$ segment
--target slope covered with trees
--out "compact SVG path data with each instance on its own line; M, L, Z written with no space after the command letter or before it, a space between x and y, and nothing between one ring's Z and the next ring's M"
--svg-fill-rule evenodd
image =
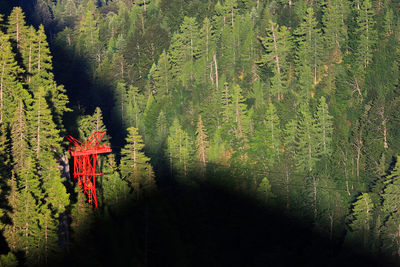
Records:
M35 5L22 3L33 25L45 25L36 27L27 25L23 11L16 7L4 21L1 34L0 67L1 175L5 189L1 192L9 203L4 209L4 233L10 252L21 253L20 258L32 265L44 262L60 248L57 244L58 217L68 213L75 241L101 216L117 216L120 202L144 203L143 217L149 216L149 206L158 217L162 212L154 210L150 196L158 195L156 188L167 191L177 185L192 189L211 184L245 196L254 196L258 204L296 218L340 248L353 247L374 255L386 255L397 264L400 256L398 201L400 190L398 186L400 141L399 100L399 2L391 0L267 1L250 0L200 1L166 0L138 1L134 0L94 1L59 0L55 1L38 0ZM92 130L107 129L109 134L106 141L112 143L114 154L100 159L104 174L99 189L101 212L88 212L85 208L84 197L72 189L70 181L62 181L56 164L66 149L61 140L67 131L85 139ZM147 237L145 233L145 250L138 249L143 266L149 264ZM193 205L199 207L208 202L200 197ZM176 246L184 246L185 240L176 237Z

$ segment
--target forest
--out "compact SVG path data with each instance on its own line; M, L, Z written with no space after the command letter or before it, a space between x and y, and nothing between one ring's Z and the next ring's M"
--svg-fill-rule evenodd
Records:
M0 266L314 266L400 266L400 0L33 0L0 0ZM99 155L98 170L104 174L96 177L97 209L92 206L73 177L74 166L66 136L71 135L83 142L94 131L107 131L102 142L112 147L112 153Z

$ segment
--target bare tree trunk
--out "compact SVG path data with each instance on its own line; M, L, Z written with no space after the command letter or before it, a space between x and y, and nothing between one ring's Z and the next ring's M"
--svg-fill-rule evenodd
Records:
M39 95L38 100L38 106L37 123L37 142L36 153L37 153L36 157L39 158L40 148L40 144L41 140L40 135L41 117L41 98L43 96ZM37 93L41 93L40 91Z
M214 52L213 57L215 69L216 84L216 88L218 91L218 84L219 86L218 77L218 69L216 55Z
M313 197L314 205L313 203L314 209L314 220L316 220L318 211L317 210L317 182L315 176L312 176L313 180Z

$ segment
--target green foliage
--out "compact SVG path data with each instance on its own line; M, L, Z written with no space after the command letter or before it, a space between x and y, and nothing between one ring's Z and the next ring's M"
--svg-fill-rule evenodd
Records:
M262 201L267 202L271 200L274 196L274 195L271 190L271 185L267 177L264 177L261 182L258 186L257 190L258 196Z
M145 190L149 181L154 179L154 176L149 177L148 174L150 166L149 161L150 160L143 152L144 145L142 138L139 134L137 128L131 127L127 129L128 131L128 135L126 139L127 144L125 146L121 151L121 172L123 179L127 181L135 194L136 198L139 198Z
M369 194L367 193L362 193L358 198L357 196L357 201L353 204L350 227L351 227L351 231L348 235L349 241L355 242L356 244L360 245L365 248L369 248L369 246L373 217L374 205Z
M345 238L377 251L398 252L397 223L397 166L388 177L384 175L390 167L390 160L399 152L398 31L398 11L394 1L346 0L314 1L165 1L37 1L35 18L45 24L37 29L26 25L21 8L14 9L8 19L7 34L0 33L0 119L4 136L9 132L11 147L0 149L0 159L8 159L3 176L10 185L8 201L13 210L9 215L12 225L5 225L4 234L12 252L29 251L29 263L41 264L34 260L43 248L56 253L56 217L68 203L68 197L62 184L56 160L62 154L63 116L69 110L67 94L71 96L81 139L85 139L93 130L105 130L100 108L96 108L93 115L82 116L97 107L101 107L116 146L125 146L121 137L128 127L127 143L122 152L120 166L112 154L99 161L106 175L100 179L99 193L103 198L102 211L113 213L121 200L127 200L127 191L132 190L137 198L146 197L156 189L154 171L143 151L151 155L157 175L167 176L168 164L173 178L179 179L201 173L202 177L241 174L226 183L238 190L266 199L275 194L279 206L290 212L294 210L331 238L345 234L342 223L350 205L349 228ZM71 216L75 243L89 234L94 216L87 208L83 194L79 193ZM389 181L378 190L372 184L378 179ZM48 244L42 239L46 224L50 232ZM258 171L268 172L268 178L257 181ZM55 60L51 58L45 30L48 34ZM52 74L53 64L56 78L66 86L57 85ZM134 151L142 158L132 160ZM375 188L373 192L366 193L368 188ZM85 226L79 224L85 220L89 223ZM138 132L144 136L145 146ZM23 227L28 222L29 230Z
M288 58L290 55L293 45L292 38L288 29L284 26L281 27L272 21L269 21L269 26L267 29L267 38L260 37L267 54L262 55L261 63L266 64L273 70L271 71L275 74L271 80L271 95L275 97L276 96L278 100L283 100L284 95L288 86L288 78Z
M186 177L189 173L193 164L193 146L192 141L188 134L183 130L177 119L175 119L172 125L169 130L169 135L167 141L167 147L168 156L170 163L171 171L172 169L176 170L177 174Z
M0 266L3 267L14 267L18 266L18 262L16 257L15 256L12 252L7 253L9 254L4 255L0 255Z

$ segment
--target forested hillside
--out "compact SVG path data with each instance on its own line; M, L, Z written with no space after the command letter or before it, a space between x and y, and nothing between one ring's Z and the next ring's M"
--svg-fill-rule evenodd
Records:
M0 35L0 143L1 218L0 266L73 264L77 265L180 266L239 266L294 265L320 266L357 263L360 256L366 265L400 264L400 98L399 77L400 49L399 0L193 0L48 0L26 1L20 0L13 3L1 0ZM105 174L97 179L99 209L92 209L67 170L71 161L65 136L70 134L84 141L94 130L107 131L104 142L111 145L113 153L100 158L99 168Z

